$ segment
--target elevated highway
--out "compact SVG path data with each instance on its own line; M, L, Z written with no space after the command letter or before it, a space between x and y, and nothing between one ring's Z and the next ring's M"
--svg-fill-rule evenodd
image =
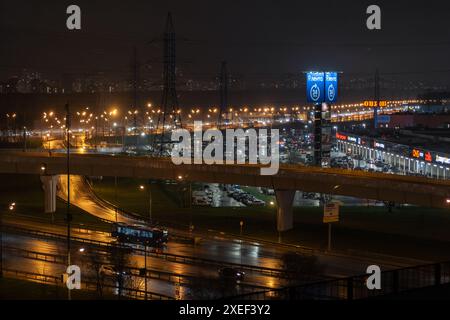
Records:
M292 227L292 200L296 190L342 195L382 201L390 201L428 207L450 207L450 181L408 176L337 169L329 169L296 165L281 165L278 174L271 176L260 176L261 165L174 165L170 158L134 157L126 156L91 154L72 154L70 158L70 174L89 176L105 176L154 179L169 179L187 182L192 181L215 183L232 184L273 188L276 192L278 207L278 230L286 230ZM0 173L27 174L37 174L45 176L53 176L67 173L65 154L50 154L46 152L26 152L2 151L0 155Z

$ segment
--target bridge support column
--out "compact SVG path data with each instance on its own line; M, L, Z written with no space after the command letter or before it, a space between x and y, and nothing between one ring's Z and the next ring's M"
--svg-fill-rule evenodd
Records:
M277 231L281 232L289 230L293 228L293 201L296 191L294 190L275 190L275 192L277 203Z
M44 175L40 177L43 186L44 194L44 205L45 213L52 213L56 212L56 192L57 194L56 188L58 180L58 176L56 175Z

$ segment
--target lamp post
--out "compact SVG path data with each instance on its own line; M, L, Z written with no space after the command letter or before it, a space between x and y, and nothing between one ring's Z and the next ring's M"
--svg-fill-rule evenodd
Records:
M144 298L146 301L148 297L147 292L148 291L147 288L148 284L147 283L147 241L144 246L144 289L145 291Z
M3 215L1 210L0 215L0 278L4 277L3 276Z
M70 242L71 234L71 220L72 218L70 212L70 124L70 114L69 105L68 102L65 106L66 110L66 120L67 142L67 170L67 210L66 214L67 224L67 257L68 265L71 266L71 246ZM68 300L71 300L71 291L72 290L68 289Z
M277 213L277 206L275 201L270 201L269 204L270 206L275 208L275 213ZM278 231L278 243L281 243L282 242L281 231Z
M147 300L147 243L145 243L144 248L144 288L145 292L144 297L145 295L145 300ZM149 186L149 214L150 224L151 222L151 190ZM142 191L146 190L144 185L140 185L139 188Z
M332 228L332 224L330 221L328 224L328 240L327 247L328 251L331 251L331 243L332 233L331 235ZM335 191L336 190L341 187L339 186L341 185L335 185L332 189L330 196L330 198L328 202L331 202ZM325 206L328 203L324 203Z
M181 202L181 206L185 207L185 206L190 209L189 212L190 216L189 229L191 233L193 229L194 228L192 218L192 183L191 181L185 182L183 185L183 181L185 180L183 175L177 175L177 180L181 182ZM187 192L187 198L188 202L186 205L186 193L184 192Z
M115 220L117 224L118 221L118 209L117 205L118 207L117 196L117 176L115 176L114 179L114 193L115 205L116 203L115 208Z
M149 203L148 201L149 206L148 210L149 218L149 222L151 225L152 221L152 198L151 189L149 185ZM139 189L142 191L146 190L144 185L140 185Z

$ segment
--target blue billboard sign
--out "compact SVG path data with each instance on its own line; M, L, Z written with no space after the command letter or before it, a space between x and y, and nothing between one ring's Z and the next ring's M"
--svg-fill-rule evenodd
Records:
M328 103L333 103L337 101L338 91L338 76L337 72L325 72L325 102Z
M312 103L318 104L324 102L325 98L324 91L324 73L322 72L307 72L306 75L307 79L306 83L307 91L307 102Z
M382 123L386 124L387 122L387 125L390 121L390 115L378 115L378 123Z

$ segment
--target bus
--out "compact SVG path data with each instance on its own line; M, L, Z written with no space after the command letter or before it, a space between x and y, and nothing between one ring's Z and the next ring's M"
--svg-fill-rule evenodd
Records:
M134 225L127 225L123 223L114 223L113 226L111 235L116 238L119 242L135 244L139 244L149 246L160 246L168 242L168 231L160 228Z

